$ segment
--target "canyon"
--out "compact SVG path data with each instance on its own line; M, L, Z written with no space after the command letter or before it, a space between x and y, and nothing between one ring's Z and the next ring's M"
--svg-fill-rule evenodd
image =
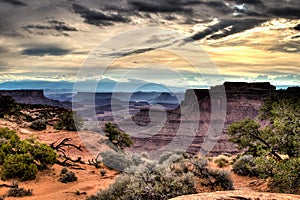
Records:
M230 124L248 117L257 119L265 98L277 92L276 87L267 82L263 83L225 82L223 85L215 86L208 89L188 89L183 96L178 97L176 102L176 95L163 93L137 93L131 94L121 93L116 95L108 94L93 94L89 97L97 97L98 101L93 100L86 101L88 94L84 93L78 94L77 101L73 101L73 106L81 104L78 114L83 113L88 129L95 130L88 122L91 121L88 110L96 110L96 119L101 126L108 122L115 122L121 130L130 134L134 141L134 144L130 151L137 152L142 152L146 151L153 155L159 155L166 151L186 151L193 154L199 153L205 155L214 156L224 153L235 154L239 152L232 143L228 141L227 129ZM72 108L72 102L62 102L45 97L42 90L1 90L0 95L12 96L19 103L43 104L68 108ZM111 108L114 102L116 108L121 109L120 113ZM93 102L94 105L82 105L86 102ZM167 101L171 101L169 105ZM127 112L126 115L121 114Z

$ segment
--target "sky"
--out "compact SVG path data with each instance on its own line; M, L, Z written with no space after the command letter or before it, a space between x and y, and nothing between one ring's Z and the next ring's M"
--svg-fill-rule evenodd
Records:
M178 91L188 88L199 88L214 85L226 81L236 81L257 82L268 81L277 86L300 85L300 64L299 60L300 44L300 0L294 0L150 0L87 0L83 1L75 0L0 0L0 86L10 87L9 82L22 88L25 82L31 82L30 87L42 87L41 82L59 83L63 89L66 83L75 82L83 90L98 86L103 87L111 86L118 87L120 91L140 88L149 83L160 84ZM86 82L93 82L88 87Z

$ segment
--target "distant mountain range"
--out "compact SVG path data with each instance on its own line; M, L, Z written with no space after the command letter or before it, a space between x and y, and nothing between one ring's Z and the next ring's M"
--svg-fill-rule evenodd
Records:
M53 93L54 90L56 94L57 93L69 93L75 90L79 92L132 92L145 91L150 92L154 91L155 92L170 92L171 89L174 92L185 92L186 88L176 87L167 87L159 84L149 83L137 80L132 80L128 82L117 82L113 80L109 79L103 79L98 82L94 80L80 81L76 82L66 81L57 81L31 80L13 81L0 83L0 90L18 90L22 89L29 90L43 90L47 93Z

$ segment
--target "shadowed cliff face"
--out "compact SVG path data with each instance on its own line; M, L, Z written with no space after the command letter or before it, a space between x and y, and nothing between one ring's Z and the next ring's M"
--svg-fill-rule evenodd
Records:
M177 137L178 131L181 123L188 123L182 121L182 110L186 109L189 111L188 116L184 118L189 123L198 125L198 129L189 129L189 125L184 132L185 138L194 137L191 145L187 148L187 152L215 155L221 154L226 152L234 154L238 152L236 148L228 141L227 128L231 123L242 120L247 117L256 118L263 103L264 98L270 94L276 92L275 87L267 83L231 83L227 82L222 86L217 86L210 89L212 90L200 89L195 89L187 90L184 100L178 108L167 112L167 120L162 129L156 134L149 137L134 137L135 144L132 150L136 152L149 151L153 150L158 151L171 143L173 139ZM149 110L143 109L136 115L132 117L133 121L138 125L145 126L150 123ZM223 103L227 105L219 105L217 109L225 106L224 112L224 117L222 117L220 112L220 118L218 118L218 110L212 105L222 104L222 98L224 98ZM206 148L207 143L215 144L212 150ZM215 127L217 127L215 131L217 131L219 125L221 125L220 134L213 133ZM220 88L223 88L223 94ZM206 144L203 145L204 140Z
M62 102L55 100L49 99L44 96L44 94L43 90L0 90L0 95L5 96L11 96L17 103L32 104L40 104L54 106L61 107L65 108L70 109L72 108L72 104L69 102Z

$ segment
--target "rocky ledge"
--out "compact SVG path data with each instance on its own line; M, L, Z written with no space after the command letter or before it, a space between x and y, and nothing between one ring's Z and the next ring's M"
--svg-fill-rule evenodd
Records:
M57 100L53 100L45 97L44 95L44 91L42 90L0 90L0 95L3 96L9 96L13 98L17 103L32 104L40 104L52 106L61 107L69 109L73 108L72 107L72 103L70 102L61 102Z

